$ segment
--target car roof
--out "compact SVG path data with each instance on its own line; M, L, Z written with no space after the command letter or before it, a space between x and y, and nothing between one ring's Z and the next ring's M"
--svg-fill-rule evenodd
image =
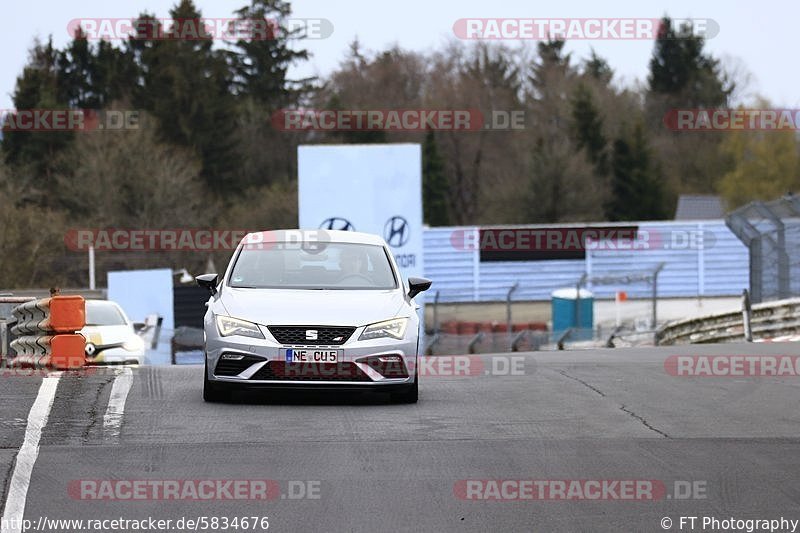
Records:
M314 240L326 242L367 244L374 245L385 246L386 244L383 238L378 235L363 232L321 229L313 230L286 229L288 230L267 230L260 232L253 232L249 233L243 238L241 243L254 242L250 239L258 239L276 242L282 242L299 238L302 233L304 235L313 234Z

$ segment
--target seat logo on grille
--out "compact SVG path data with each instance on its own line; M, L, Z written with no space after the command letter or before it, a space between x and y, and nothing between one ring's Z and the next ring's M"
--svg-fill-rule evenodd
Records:
M310 329L305 331L305 336L306 340L317 340L318 338L318 331L316 330Z

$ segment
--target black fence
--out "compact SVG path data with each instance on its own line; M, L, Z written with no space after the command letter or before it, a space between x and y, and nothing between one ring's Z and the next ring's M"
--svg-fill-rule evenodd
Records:
M790 194L780 199L768 202L753 202L730 213L726 218L726 224L749 249L750 296L754 303L787 298L800 295L800 197Z

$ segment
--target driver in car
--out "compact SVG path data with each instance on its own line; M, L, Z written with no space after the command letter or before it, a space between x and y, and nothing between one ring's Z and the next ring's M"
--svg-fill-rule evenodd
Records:
M355 249L344 249L340 255L340 270L343 275L358 274L365 274L366 260L360 251Z
M363 281L371 281L367 268L368 262L366 257L361 250L344 248L340 254L339 260L340 276L340 280L356 281L360 279Z

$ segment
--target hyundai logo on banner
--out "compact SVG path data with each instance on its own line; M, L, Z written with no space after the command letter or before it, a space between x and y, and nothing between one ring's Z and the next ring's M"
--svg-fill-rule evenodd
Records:
M386 223L384 227L384 238L389 245L395 248L403 247L408 241L410 237L410 230L408 222L403 216L392 216Z
M340 217L331 217L326 219L320 224L319 229L336 230L351 231L355 231L355 228L351 222L344 218Z

